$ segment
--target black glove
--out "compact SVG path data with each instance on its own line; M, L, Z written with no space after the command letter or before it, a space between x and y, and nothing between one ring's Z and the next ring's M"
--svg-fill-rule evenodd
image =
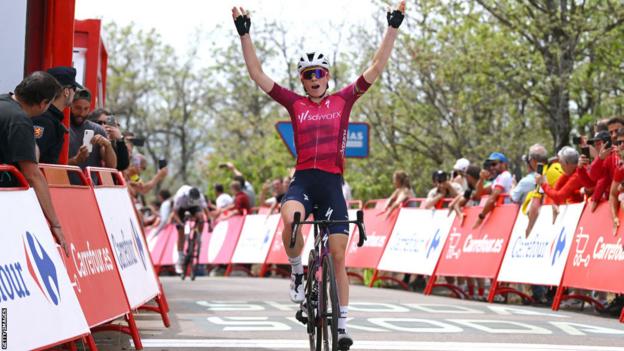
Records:
M250 17L246 15L239 15L234 21L237 30L239 35L242 36L248 33L250 29L251 23Z
M394 28L399 28L404 18L404 14L400 11L399 10L395 10L391 12L387 11L387 17L388 25Z

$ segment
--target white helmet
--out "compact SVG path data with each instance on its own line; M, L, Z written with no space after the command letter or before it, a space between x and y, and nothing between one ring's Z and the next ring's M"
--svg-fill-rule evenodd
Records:
M302 56L299 61L297 66L299 74L300 73L307 68L312 67L321 67L329 70L329 63L325 55L319 52L310 52L312 53L307 53Z

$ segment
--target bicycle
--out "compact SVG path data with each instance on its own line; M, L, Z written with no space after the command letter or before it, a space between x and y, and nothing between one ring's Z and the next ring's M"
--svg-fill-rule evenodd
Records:
M357 224L359 235L358 247L362 246L366 240L363 219L363 211L359 210L355 221L330 221L326 220L312 221L302 221L300 212L295 212L290 245L291 249L295 246L296 236L299 225L309 224L314 226L314 246L309 255L308 262L308 269L305 288L305 299L295 317L299 321L307 326L311 351L322 351L324 346L324 351L338 351L338 322L340 306L333 262L328 246L329 226L335 224ZM304 307L307 316L302 315ZM332 308L328 312L328 307Z
M199 263L199 259L201 244L201 237L202 233L199 231L198 222L191 222L192 215L187 211L184 215L185 252L185 257L183 263L183 270L180 278L184 281L188 273L192 281L194 281L196 277L196 267Z

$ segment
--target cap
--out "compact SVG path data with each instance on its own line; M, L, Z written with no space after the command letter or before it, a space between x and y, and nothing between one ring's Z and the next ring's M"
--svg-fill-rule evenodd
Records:
M505 155L499 152L494 152L490 154L487 160L499 161L500 162L504 163L508 163L508 160Z
M594 144L595 141L600 141L605 142L609 140L610 138L610 137L609 133L605 131L601 131L601 132L596 133L593 138L589 139L588 142L590 144Z
M76 69L72 67L64 66L59 66L48 69L47 72L57 79L58 82L63 86L71 86L80 89L84 89L82 85L76 82L75 77L76 79Z
M459 159L458 159L453 167L453 169L458 171L465 172L470 165L470 161L465 158L461 158Z

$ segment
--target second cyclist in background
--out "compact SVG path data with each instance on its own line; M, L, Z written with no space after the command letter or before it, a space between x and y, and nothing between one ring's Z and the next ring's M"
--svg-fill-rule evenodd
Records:
M208 203L203 195L197 187L193 187L189 185L182 185L177 191L174 196L173 200L172 223L176 224L178 235L177 247L178 255L178 259L175 265L176 274L181 274L183 269L184 255L184 244L185 240L184 227L184 218L185 212L189 212L195 222L199 232L202 234L204 223L209 218L209 210Z

